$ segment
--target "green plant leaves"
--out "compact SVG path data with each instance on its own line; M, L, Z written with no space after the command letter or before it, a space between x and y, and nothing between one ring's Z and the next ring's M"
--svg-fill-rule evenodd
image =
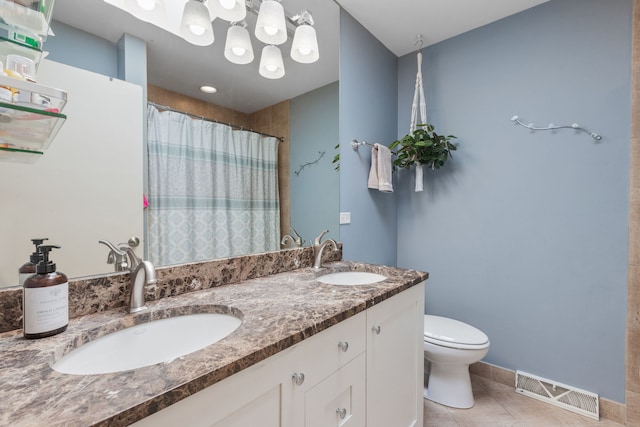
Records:
M436 133L434 125L426 124L420 124L413 133L405 135L402 139L394 141L388 148L393 149L398 148L394 162L397 167L410 168L412 164L419 163L427 165L433 169L437 169L443 166L448 158L453 156L450 153L458 148L449 140L457 138L452 135L443 136Z

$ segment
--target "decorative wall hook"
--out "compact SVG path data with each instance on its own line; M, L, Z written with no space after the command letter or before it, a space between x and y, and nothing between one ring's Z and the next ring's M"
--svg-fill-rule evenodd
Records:
M533 131L540 130L553 130L565 128L572 129L586 133L590 135L594 139L598 141L602 139L602 136L596 133L591 132L581 127L577 123L573 123L571 126L567 125L557 126L552 123L545 127L535 127L532 123L526 124L520 120L520 118L515 114L511 119L511 121L520 126L524 127Z
M295 175L298 176L305 167L315 164L317 164L320 160L325 154L325 151L318 151L319 155L316 160L312 161L313 162L308 162L300 166L297 171L294 171Z

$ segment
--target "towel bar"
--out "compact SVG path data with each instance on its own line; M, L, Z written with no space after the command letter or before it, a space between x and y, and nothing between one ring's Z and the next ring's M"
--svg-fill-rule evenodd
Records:
M354 151L358 151L359 147L364 145L372 147L372 148L375 147L374 145L369 143L365 141L359 142L357 140L353 139L352 142L352 147Z

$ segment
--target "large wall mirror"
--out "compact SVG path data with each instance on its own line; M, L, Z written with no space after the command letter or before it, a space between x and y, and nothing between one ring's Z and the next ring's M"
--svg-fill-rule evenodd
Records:
M43 157L47 162L28 164L0 163L1 192L10 203L0 216L3 245L0 249L0 287L17 285L18 269L28 258L33 249L30 238L47 237L64 248L52 255L61 270L71 278L113 272L115 267L106 263L108 250L97 242L98 238L120 243L135 235L144 239L143 209L137 183L145 178L143 144L146 88L116 80L124 65L118 54L125 33L143 42L146 49L146 78L149 89L166 91L243 114L252 114L287 101L289 135L276 135L288 138L285 160L287 164L285 209L288 213L284 223L295 227L307 244L324 229L330 229L329 237L338 238L339 174L332 162L338 141L338 70L339 8L333 0L285 0L281 2L288 15L310 9L318 37L320 60L313 64L299 64L290 59L291 37L282 47L286 76L280 79L266 79L257 73L263 44L252 37L255 60L247 65L230 64L223 55L228 22L217 19L212 22L216 39L213 45L205 47L194 46L176 36L141 21L101 0L62 0L55 5L52 26L55 36L48 39L44 48L52 53L42 64L43 82L54 81L59 88L68 79L73 81L65 114L69 116L57 139ZM133 191L125 189L107 200L99 196L103 188L124 187L123 182L133 182ZM87 150L71 149L71 143L65 143L70 133L78 141L86 141ZM213 96L198 91L202 84L217 85L218 93ZM248 13L246 22L252 34L256 17ZM132 137L135 149L128 154L131 147L119 147ZM126 123L110 122L117 115L128 117ZM39 203L38 194L46 194L52 202ZM102 140L103 152L88 145ZM74 213L65 219L64 210ZM91 162L105 169L91 168ZM119 132L127 129L128 137Z

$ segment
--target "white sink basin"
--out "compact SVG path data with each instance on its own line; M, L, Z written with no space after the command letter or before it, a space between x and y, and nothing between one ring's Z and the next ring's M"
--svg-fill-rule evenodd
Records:
M382 275L374 273L354 271L349 271L347 272L340 272L327 274L319 277L316 280L326 284L346 286L355 285L361 285L377 283L386 279L386 277Z
M85 344L72 351L51 366L60 373L84 375L110 373L135 369L164 362L169 362L177 358L211 345L227 336L240 326L241 320L232 315L212 313L198 313L156 320L113 332Z

